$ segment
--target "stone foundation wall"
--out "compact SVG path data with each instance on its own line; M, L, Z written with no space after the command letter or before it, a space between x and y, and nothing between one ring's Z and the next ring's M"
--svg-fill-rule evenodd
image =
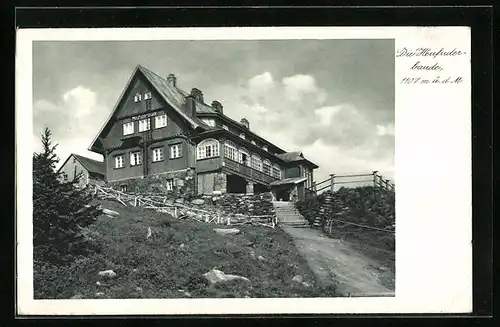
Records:
M187 169L148 176L143 178L134 178L125 180L109 182L106 184L110 187L119 190L122 185L126 185L127 193L133 193L165 195L172 198L185 197L191 197L195 195L196 184L195 171L189 168ZM167 190L167 180L173 180L173 190Z

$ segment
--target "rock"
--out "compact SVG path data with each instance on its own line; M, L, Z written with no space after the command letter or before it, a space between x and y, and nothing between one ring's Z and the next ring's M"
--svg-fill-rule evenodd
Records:
M83 295L81 294L76 294L69 299L83 299Z
M101 271L97 274L100 276L111 278L112 278L116 277L117 274L112 270L104 270L106 271Z
M380 271L384 271L384 272L389 270L389 268L387 267L382 266L378 268Z
M306 287L310 287L313 285L307 282L302 282L302 284Z
M139 292L142 292L144 290L140 287L136 287L135 290Z
M105 214L107 216L111 217L115 217L120 215L121 214L117 212L112 210L106 209L104 209L106 208L102 209L103 214Z
M95 293L96 296L99 297L104 296L104 292L99 292Z
M297 275L293 277L292 280L293 282L302 283L303 281L303 277L301 275Z
M179 198L174 201L177 203L182 203L180 204L184 203L184 199L183 198Z
M208 272L203 275L211 284L215 284L221 282L225 282L235 280L239 280L249 282L251 281L247 278L242 276L227 274L221 271L216 269L212 269L212 270Z
M179 247L182 249L186 246L185 245L183 242Z
M265 262L269 261L268 260L262 256L260 254L257 259L260 261Z
M250 256L252 259L256 259L256 255L254 251L252 251L250 252Z
M213 230L220 235L235 235L240 233L240 230L235 228L223 229L217 228Z
M102 285L100 281L98 281L97 280L96 285L101 286Z
M148 227L147 235L146 238L149 239L152 235L152 231L150 227Z
M180 289L177 291L188 297L191 297L192 296L191 293L188 292L182 289Z
M205 201L202 199L195 199L190 202L195 205L199 205L204 204Z

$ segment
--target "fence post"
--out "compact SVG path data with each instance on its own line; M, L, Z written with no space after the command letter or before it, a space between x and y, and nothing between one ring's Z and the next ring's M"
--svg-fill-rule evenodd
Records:
M331 182L331 191L333 194L334 190L334 187L335 183L334 185L335 174L330 174Z
M316 181L314 181L312 186L312 190L316 196L317 191L316 190Z
M374 171L372 172L373 176L373 183L375 189L377 185L376 179L377 177L377 172L379 171Z

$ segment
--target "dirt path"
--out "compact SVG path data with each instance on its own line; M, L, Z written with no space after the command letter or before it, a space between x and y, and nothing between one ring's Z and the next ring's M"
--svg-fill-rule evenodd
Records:
M321 231L310 228L298 228L282 226L283 230L292 236L300 254L306 259L310 267L320 282L328 282L333 279L339 282L338 291L345 296L394 296L394 288L388 288L382 284L382 278L394 279L393 273L384 269L384 271L379 270L380 264L357 250L347 242L327 237Z

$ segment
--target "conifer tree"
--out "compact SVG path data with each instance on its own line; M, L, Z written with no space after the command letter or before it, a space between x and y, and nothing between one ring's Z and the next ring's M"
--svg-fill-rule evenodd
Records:
M91 205L92 195L85 189L75 188L81 175L76 176L71 181L61 181L61 172L55 172L56 165L59 161L55 152L57 145L51 145L51 131L46 127L41 137L43 148L41 152L33 154L33 237L34 259L38 261L43 261L57 264L61 264L72 260L76 256L85 254L91 249L80 232L80 228L92 224L101 213L97 206Z

